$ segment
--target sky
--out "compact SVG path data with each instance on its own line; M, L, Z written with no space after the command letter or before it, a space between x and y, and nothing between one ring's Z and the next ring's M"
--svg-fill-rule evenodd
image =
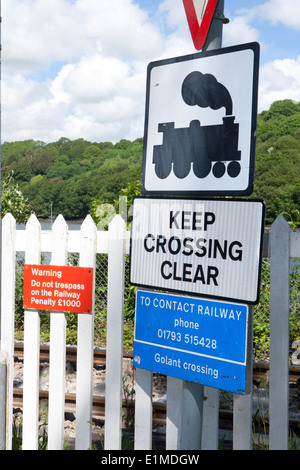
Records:
M132 141L144 135L144 125L147 65L152 61L180 56L197 52L192 41L182 0L0 0L2 20L1 39L2 46L1 87L1 142L32 139L48 143L66 137L72 140L82 138L92 142L117 142L124 138ZM300 27L299 0L225 0L225 15L231 21L223 27L223 47L258 41L261 47L258 111L267 110L274 101L288 98L300 102Z

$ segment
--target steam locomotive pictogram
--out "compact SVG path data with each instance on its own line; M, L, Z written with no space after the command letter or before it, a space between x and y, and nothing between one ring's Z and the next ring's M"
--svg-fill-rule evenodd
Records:
M192 72L185 79L182 86L182 99L190 106L210 107L215 110L225 106L226 115L223 119L223 124L207 126L202 126L199 120L192 120L187 128L175 128L175 122L159 123L158 131L163 133L163 145L155 145L153 149L153 162L156 174L161 180L168 177L172 170L177 178L185 178L193 168L194 174L199 178L205 178L210 174L211 170L216 178L221 178L227 172L230 177L234 178L239 175L241 168L240 162L241 158L241 153L238 149L239 125L234 122L235 118L232 114L232 101L228 90L210 74L204 75L200 72Z

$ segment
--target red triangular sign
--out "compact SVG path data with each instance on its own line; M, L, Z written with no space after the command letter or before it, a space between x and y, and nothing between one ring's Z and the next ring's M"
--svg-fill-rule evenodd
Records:
M216 6L218 0L183 0L183 2L188 22L195 48L199 50L203 48L209 29Z

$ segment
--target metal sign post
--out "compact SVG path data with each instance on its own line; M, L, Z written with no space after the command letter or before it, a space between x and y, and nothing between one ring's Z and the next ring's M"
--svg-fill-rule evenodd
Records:
M216 6L214 15L202 50L207 51L216 49L220 49L222 46L223 24L230 22L224 15L224 6L225 0L219 0Z
M1 299L2 295L0 286L0 450L5 450L6 446L6 396L7 374L7 370L6 357L5 353L1 351L1 317L2 313L1 304ZM2 220L0 216L0 285L1 287L2 269ZM1 0L0 1L0 60L1 58L1 31L2 27L1 22L2 22L1 11ZM0 171L1 169L1 109L0 111ZM1 82L1 59L0 61L0 84ZM1 170L0 172L0 186L1 184ZM1 199L0 201L0 209L1 207Z
M258 80L259 45L254 43L221 49L223 24L229 21L224 18L224 0L183 0L190 29L196 49L204 49L201 53L154 62L148 65L142 185L142 197L134 199L130 249L130 282L147 290L137 293L134 352L134 361L139 378L149 370L167 374L168 388L167 450L201 450L203 440L202 431L204 386L208 386L209 396L213 403L217 403L219 389L229 390L238 395L248 394L251 388L253 304L258 303L259 293L264 212L264 202L232 199L208 199L217 196L249 196L253 193ZM248 398L240 403L240 408L249 411ZM150 287L167 293L163 294L147 291ZM225 324L220 325L221 310ZM237 321L229 325L228 311L231 321ZM200 316L205 310L207 317Z

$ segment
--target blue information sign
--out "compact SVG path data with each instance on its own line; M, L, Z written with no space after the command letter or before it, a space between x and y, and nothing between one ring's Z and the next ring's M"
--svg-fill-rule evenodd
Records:
M246 362L248 323L248 306L243 304L229 303L219 301L157 293L145 291L137 291L134 349L133 363L136 367L225 390L244 395L246 386Z

